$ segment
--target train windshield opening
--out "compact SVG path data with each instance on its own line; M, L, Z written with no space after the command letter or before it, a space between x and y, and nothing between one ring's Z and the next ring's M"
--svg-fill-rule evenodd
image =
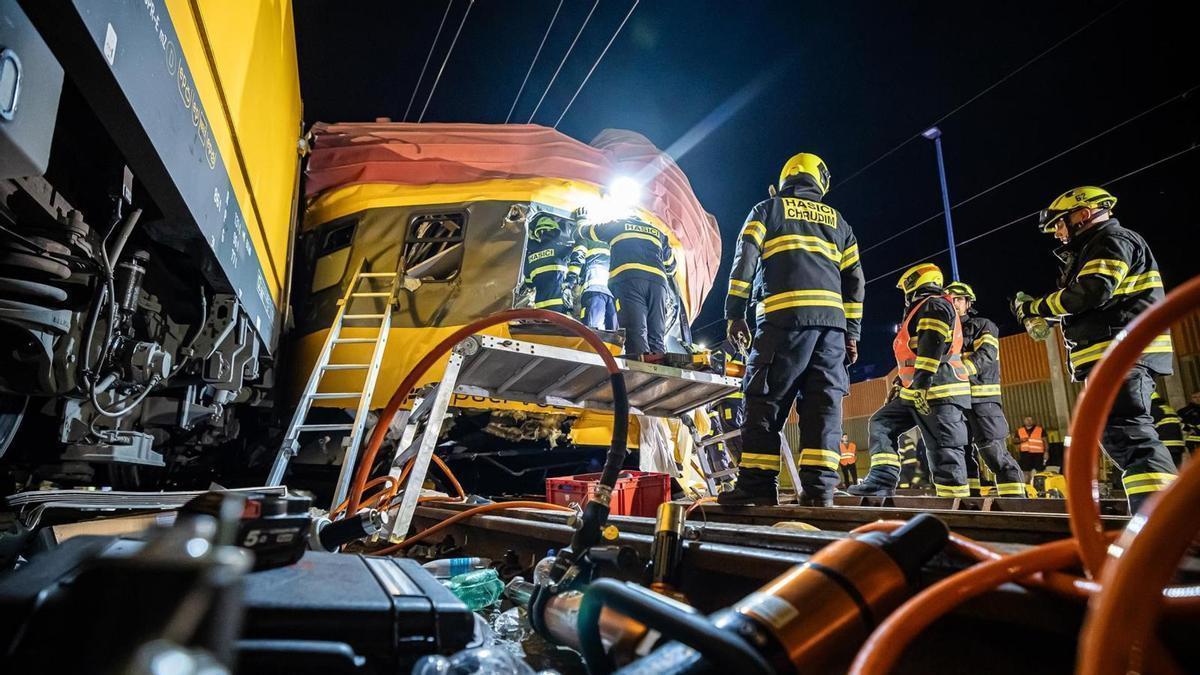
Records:
M449 281L458 276L462 265L466 214L462 212L414 216L410 221L403 250L403 270L407 276L425 281Z

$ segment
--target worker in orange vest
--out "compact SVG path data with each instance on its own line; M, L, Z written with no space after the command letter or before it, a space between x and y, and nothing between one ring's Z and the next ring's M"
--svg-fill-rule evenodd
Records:
M1031 483L1033 473L1045 467L1047 444L1043 427L1037 425L1032 417L1026 416L1023 421L1023 426L1017 429L1017 441L1020 458L1020 465L1025 474L1026 481Z
M857 469L856 465L857 457L857 447L855 443L849 440L848 434L843 433L841 437L839 445L840 457L840 469L844 484L848 487L857 484Z

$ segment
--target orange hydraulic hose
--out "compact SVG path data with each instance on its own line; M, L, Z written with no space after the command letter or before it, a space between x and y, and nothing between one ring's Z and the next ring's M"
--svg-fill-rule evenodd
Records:
M976 565L934 584L912 598L884 620L867 639L848 672L852 675L882 675L891 671L912 639L939 618L959 605L1004 583L1022 579L1039 572L1059 569L1076 563L1077 557L1075 542L1069 538L1038 546L1016 554Z
M1115 545L1109 548L1111 558L1105 566L1102 575L1102 590L1092 602L1084 624L1079 645L1079 674L1084 675L1123 675L1127 672L1146 672L1146 645L1152 638L1162 604L1162 593L1200 528L1200 462L1191 462L1185 466L1178 479L1148 501Z
M376 456L383 443L392 419L408 398L417 381L443 356L463 340L485 328L515 320L542 320L570 330L583 339L602 359L610 374L618 374L620 370L614 358L606 346L596 334L577 321L565 315L543 309L515 309L503 311L467 324L440 342L415 365L395 391L379 417L356 471L349 495L347 513L357 513L368 478Z
M685 512L685 518L698 508L706 504L715 503L718 498L711 496L706 496L698 499L690 505L687 508Z
M1035 574L1028 578L1015 580L1020 584L1028 588L1038 588L1051 591L1073 599L1085 601L1100 589L1100 585L1094 581L1071 574L1057 571L1047 571ZM973 539L952 532L949 537L952 551L960 556L980 562L1003 559L1004 555ZM890 520L883 520L865 524L851 530L852 534L876 531L891 532L904 525L906 521ZM1106 532L1105 537L1110 540L1117 536L1117 532Z
M1066 475L1068 511L1072 532L1079 545L1080 555L1086 571L1093 579L1099 576L1106 560L1106 543L1103 538L1095 484L1097 480L1097 460L1104 426L1118 391L1128 372L1154 338L1162 334L1180 317L1200 306L1200 277L1195 277L1176 289L1133 320L1111 345L1089 376L1087 385L1080 395L1070 429L1071 446L1065 453L1064 471Z
M458 513L426 529L407 538L402 542L371 553L374 555L390 555L405 550L415 543L446 529L459 521L484 513L499 510L515 508L533 508L573 512L572 508L555 504L536 501L512 501L486 504L474 507Z

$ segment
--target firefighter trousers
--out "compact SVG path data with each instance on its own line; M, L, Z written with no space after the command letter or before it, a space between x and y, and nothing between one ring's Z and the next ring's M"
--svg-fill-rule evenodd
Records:
M1019 465L1006 446L1009 428L1000 403L994 402L975 403L966 413L971 441L965 452L967 476L972 488L976 488L979 477L978 457L982 457L983 461L995 477L998 496L1025 497L1023 473Z
M580 303L580 319L587 326L595 330L615 331L618 327L616 310L613 296L602 291L585 291L581 294Z
M1122 469L1122 482L1129 504L1131 513L1136 513L1153 493L1163 489L1175 478L1176 471L1169 452L1159 439L1151 413L1151 395L1156 387L1149 371L1143 365L1137 365L1128 375L1124 384L1118 392L1104 429L1102 440L1103 449L1112 461Z
M863 484L882 489L896 489L901 469L901 460L897 450L897 438L915 426L919 429L928 449L929 470L938 496L965 497L969 496L965 465L965 448L968 442L968 431L964 410L955 404L931 402L931 413L922 416L899 398L894 398L874 413L869 422L871 466Z
M746 417L742 432L743 449L740 467L779 472L781 433L794 401L798 412L800 432L799 472L802 490L808 496L819 499L831 497L838 480L839 453L838 446L842 431L842 402L849 389L848 373L845 362L845 331L829 327L810 327L787 329L764 323L756 331L745 377Z
M745 421L745 412L746 408L744 395L735 394L719 401L714 406L720 427L720 433L728 433L737 429L741 429ZM743 438L739 435L728 439L724 443L735 463L740 461L743 445Z
M609 287L615 298L618 324L625 330L624 353L635 357L648 352L665 353L666 309L671 293L666 281L641 277L629 278L623 277L610 281Z
M857 484L857 469L855 464L844 464L840 466L843 484L848 487Z

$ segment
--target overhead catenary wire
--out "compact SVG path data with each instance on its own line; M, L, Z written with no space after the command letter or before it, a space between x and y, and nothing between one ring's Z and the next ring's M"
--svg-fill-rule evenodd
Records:
M402 120L406 122L416 96L437 44L454 0L449 0L447 4L446 9L440 22L420 73L411 95Z
M1031 172L1128 125L1137 120L1171 103L1185 98L1193 92L1200 88L1200 84L1196 84L1136 114L1025 169L997 183L958 202L951 207L952 211L994 191L1026 175ZM883 239L861 250L862 255L911 231L936 220L942 216L944 211L939 212L910 226L895 232Z
M1108 9L1098 14L1089 21L1059 40L995 82L968 99L953 109L919 130L867 164L852 173L831 187L830 191L844 185L901 149L922 136L922 132L941 123L1024 70L1075 37L1088 29L1126 3L1129 0L1120 0Z
M563 0L559 0L558 4L555 10L521 84L510 108L505 120L505 125L510 122L518 102L520 98L550 34L563 5Z
M1192 145L1163 157L1143 166L1104 182L1102 186L1107 187L1200 148L1200 144L1193 143ZM1037 215L1041 210L1036 210L966 239L956 246L961 247L991 235ZM919 262L933 258L949 251L949 248L944 248L936 252L922 256L882 274L867 280L865 284L870 284L903 270Z
M634 1L627 13L589 70L554 124L552 128L557 128L592 75L628 21L641 0L634 0Z
M533 119L540 108L545 99L586 27L598 6L600 0L596 0L589 11L560 62L529 117L526 123L532 123Z
M442 76L445 68L450 57L453 52L464 25L476 0L469 0L468 5L460 21L460 23L438 71L437 75L432 85L421 113L416 122L421 123Z

